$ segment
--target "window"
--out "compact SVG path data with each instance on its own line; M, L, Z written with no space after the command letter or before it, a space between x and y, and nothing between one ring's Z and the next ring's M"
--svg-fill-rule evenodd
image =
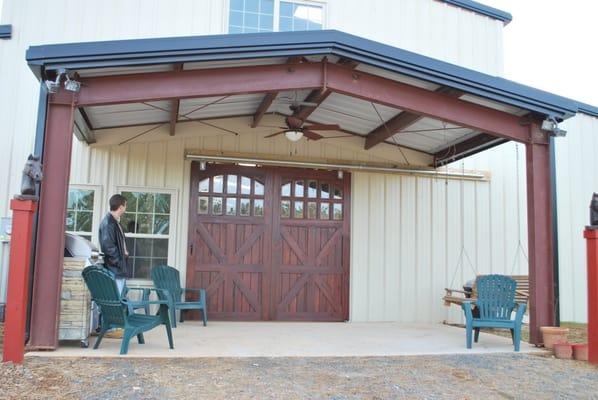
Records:
M222 216L259 217L264 217L264 183L257 179L234 174L227 174L223 175L218 175L201 180L198 187L199 195L197 201L197 213L200 215Z
M229 33L252 33L261 32L284 31L321 30L323 27L323 6L321 3L302 1L264 0L230 0L229 15Z
M281 184L280 191L281 198L280 207L280 216L283 218L323 220L343 220L343 190L341 184L337 182L329 182L312 179L302 180L286 181Z
M172 230L171 221L172 193L132 191L121 191L122 195L127 199L127 209L120 222L125 234L127 250L129 254L128 265L129 277L139 279L150 279L151 269L155 266L168 264L169 247L171 240L170 234Z
M95 190L71 187L69 188L67 204L66 228L66 232L78 235L90 241L91 241L94 236L94 204Z

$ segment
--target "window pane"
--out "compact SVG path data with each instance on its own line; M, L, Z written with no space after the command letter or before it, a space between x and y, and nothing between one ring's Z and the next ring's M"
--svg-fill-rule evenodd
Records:
M285 218L289 218L290 216L290 201L288 200L282 200L281 203L281 217Z
M251 188L251 179L243 176L242 178L241 176L241 194L245 194L246 195L250 194Z
M254 28L246 27L245 29L244 27L244 32L247 33L255 33L259 32L258 29L259 28Z
M223 175L213 176L213 186L212 191L215 193L222 193L223 191Z
M137 223L136 227L137 229L137 233L148 234L154 233L153 232L152 214L137 214Z
M327 203L321 203L320 206L320 219L323 219L328 220L329 218L329 204Z
M136 212L137 208L137 201L138 193L128 192L122 192L122 194L127 200L127 210L130 212Z
M292 18L282 17L280 17L279 22L279 31L283 32L284 31L292 31Z
M138 204L138 212L153 212L154 210L154 197L153 193L139 193Z
M303 218L303 209L304 205L302 201L295 201L294 206L294 218Z
M152 257L156 257L167 258L168 256L168 244L169 240L167 239L153 239L153 250Z
M307 30L307 20L299 18L293 18L293 31L303 31Z
M237 176L235 175L228 175L227 178L227 193L236 194L237 192Z
M330 198L329 189L330 191L329 184L327 183L323 183L325 182L321 183L321 188L320 197L326 199Z
M311 181L308 181L308 196L309 198L313 198L317 197L317 181L313 180L309 180Z
M200 181L199 186L199 192L208 192L209 190L209 178L207 178Z
M261 31L272 31L273 29L273 16L269 15L265 15L261 14L259 18L259 27Z
M244 18L244 26L247 32L248 27L249 28L253 28L257 29L258 27L258 14L252 13L245 13Z
M343 216L342 208L342 204L338 203L335 203L333 206L333 219L338 220L342 220Z
M75 211L67 211L66 224L66 228L65 226L66 231L74 231L75 229L75 225L76 215Z
M243 216L249 216L250 214L250 199L245 198L241 198L240 201L240 215Z
M286 183L282 185L281 190L281 195L287 197L289 197L291 194L291 185L290 183Z
M293 4L289 2L281 2L280 5L280 15L283 16L288 17L292 17L293 13Z
M230 0L230 9L232 10L236 10L243 11L243 8L244 0Z
M297 197L303 197L304 195L304 182L302 181L296 181L295 184L295 191L294 196Z
M232 9L229 15L229 25L242 27L243 25L243 14L242 12L232 11Z
M73 210L76 209L78 195L78 191L75 189L71 189L70 191L69 189L67 204L67 209Z
M147 258L135 258L134 267L134 271L133 278L144 279L150 279L151 263L151 259Z
M234 34L243 33L243 29L240 27L233 26L229 26L229 32L230 34Z
M209 200L209 198L205 196L200 196L198 200L198 214L208 214L208 210L209 204L208 206Z
M215 215L221 215L223 210L222 209L223 203L222 205L223 199L220 197L213 197L212 200L212 214Z
M307 214L307 218L310 219L316 219L317 217L317 204L314 202L308 202Z
M261 8L260 12L263 14L268 14L272 15L274 11L274 0L262 0L261 4Z
M236 214L236 198L227 198L226 203L226 215L231 215L235 216Z
M155 195L155 212L158 213L165 214L169 214L170 212L170 208L171 194L158 193L156 194Z
M254 181L254 194L256 195L263 196L264 194L264 185L258 181Z
M136 214L126 212L121 218L120 224L123 229L124 233L136 233L136 221L135 223Z
M256 199L255 201L254 199L254 211L253 215L256 216L263 216L264 210L264 200L260 199Z
M135 256L138 257L147 257L147 258L151 257L152 253L152 239L144 238L135 238L134 243Z
M259 12L259 6L260 0L245 0L245 11L258 12Z
M92 230L92 212L84 211L79 211L76 216L76 220L75 231L87 232L91 232Z
M155 214L154 217L154 234L168 235L169 234L169 230L170 220L169 215L159 214Z
M334 199L342 199L342 188L338 186L335 186L334 189Z
M94 199L93 191L89 190L79 190L78 204L77 209L80 210L93 211Z

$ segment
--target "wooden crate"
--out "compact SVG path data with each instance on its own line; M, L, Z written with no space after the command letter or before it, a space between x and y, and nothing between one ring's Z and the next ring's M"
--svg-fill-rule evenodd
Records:
M90 329L90 315L91 297L89 292L81 275L82 271L85 267L86 260L82 258L71 258L65 257L64 261L60 311L59 334L59 340L80 340L83 346L87 346Z

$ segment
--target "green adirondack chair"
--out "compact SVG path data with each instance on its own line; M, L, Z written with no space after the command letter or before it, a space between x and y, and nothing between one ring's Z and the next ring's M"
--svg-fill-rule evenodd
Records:
M124 331L121 345L120 354L122 355L127 353L130 340L136 335L139 344L145 344L143 333L161 325L165 325L170 349L174 348L168 309L168 302L163 300L155 301L134 301L127 299L127 293L135 288L125 288L121 297L118 291L116 283L111 273L101 266L89 266L84 269L82 273L85 282L91 294L92 299L100 308L102 319L102 329L93 348L98 348L106 332L113 328L122 328ZM160 304L158 315L150 315L136 314L132 310L150 305L151 304ZM159 293L160 289L152 289Z
M169 266L163 265L154 267L151 272L152 279L156 288L162 289L168 292L168 296L160 299L169 301L169 307L171 314L171 320L173 323L173 327L176 327L176 310L180 310L180 323L184 322L184 312L191 310L200 310L202 313L203 325L207 326L207 310L206 293L204 289L182 288L180 284L180 275L178 270ZM185 301L183 297L186 292L198 292L198 300L194 301Z
M504 275L485 275L478 277L476 281L477 295L477 300L465 300L462 305L466 319L466 344L468 349L472 349L472 331L475 330L475 342L478 342L480 328L497 328L510 329L515 351L519 351L520 347L522 319L526 308L526 304L515 303L515 292L517 285L516 280ZM477 306L477 311L475 316L471 306ZM510 319L515 308L516 312L514 319Z

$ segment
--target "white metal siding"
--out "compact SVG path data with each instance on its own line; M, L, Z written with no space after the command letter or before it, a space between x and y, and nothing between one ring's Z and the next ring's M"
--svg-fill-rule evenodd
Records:
M583 229L589 222L589 205L593 192L598 192L598 136L598 118L582 114L575 116L562 125L568 132L566 137L556 139L557 194L558 204L559 265L560 301L561 320L566 321L587 322L587 302L586 245L583 236Z
M459 321L462 313L457 307L444 308L441 299L446 287L458 288L477 273L527 274L527 247L525 179L519 179L520 194L518 214L516 187L518 166L520 177L525 177L525 156L522 146L509 143L452 165L470 169L486 169L494 172L490 181L465 181L354 172L352 186L351 264L351 290L350 309L352 321L387 321L422 322Z

